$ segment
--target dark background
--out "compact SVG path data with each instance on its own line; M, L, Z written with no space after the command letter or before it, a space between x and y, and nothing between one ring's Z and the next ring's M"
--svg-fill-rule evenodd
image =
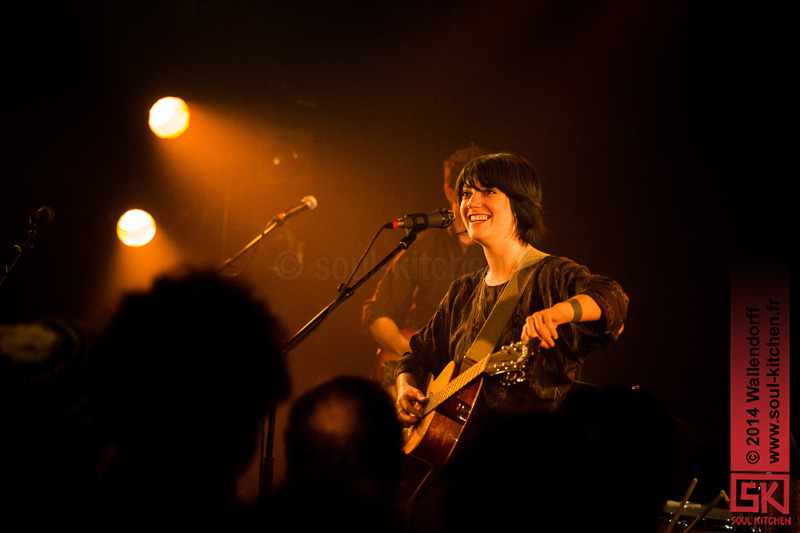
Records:
M327 305L381 225L402 215L444 207L441 162L453 151L471 142L519 152L533 162L542 178L550 234L542 250L569 257L621 282L631 300L625 332L615 345L591 358L579 379L595 385L620 384L645 386L663 400L693 442L684 482L671 497L680 500L691 476L699 477L696 499L710 499L727 486L730 270L740 260L787 261L788 172L782 164L791 120L784 95L789 67L781 13L719 2L461 1L416 0L319 2L173 1L62 2L46 7L30 4L5 9L3 39L3 170L0 176L0 242L6 263L27 232L29 215L45 204L57 213L0 288L2 320L28 319L50 312L99 330L123 290L144 286L156 271L180 263L219 265L261 232L268 220L309 194L318 198L319 208L293 219L261 241L251 261L241 263L241 276L254 284L291 335ZM375 346L360 326L360 305L375 286L372 278L289 356L295 396L337 374L370 373ZM177 140L159 140L147 129L147 110L161 96L181 96L193 111L189 131ZM115 221L130 206L149 210L160 228L150 250L123 250L115 235ZM402 234L383 232L366 261L371 267L395 246ZM278 415L277 472L282 469L282 406ZM302 257L302 271L295 275L286 271L287 259Z

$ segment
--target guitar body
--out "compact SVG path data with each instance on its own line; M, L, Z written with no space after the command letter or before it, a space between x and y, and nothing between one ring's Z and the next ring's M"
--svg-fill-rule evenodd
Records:
M442 403L434 410L422 418L419 423L404 432L404 452L433 467L442 467L450 457L462 433L477 400L483 382L480 378L472 382ZM451 361L434 381L430 383L427 390L427 396L430 397L444 389L453 379L456 365Z
M477 401L483 380L477 379L448 399L431 412L422 418L418 424L405 430L403 434L403 442L404 460L402 464L401 482L393 500L402 507L406 506L414 497L433 469L442 467L450 458L467 423L469 416ZM456 367L452 361L428 387L427 392L428 397L440 391L450 383Z
M452 360L438 376L429 383L426 393L428 401L421 407L422 417L417 424L403 431L403 450L405 459L400 489L396 493L395 502L403 506L411 501L432 470L443 466L450 458L463 434L478 399L483 382L483 376L501 376L506 386L526 380L526 369L531 353L526 342L519 342L483 358L456 376L456 365Z

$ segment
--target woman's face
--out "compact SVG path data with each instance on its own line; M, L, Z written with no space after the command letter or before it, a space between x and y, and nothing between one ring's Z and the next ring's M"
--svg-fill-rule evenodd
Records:
M508 196L497 188L483 188L480 183L476 183L474 187L464 186L461 197L460 212L469 236L475 241L483 245L487 245L507 239L516 239L516 222Z

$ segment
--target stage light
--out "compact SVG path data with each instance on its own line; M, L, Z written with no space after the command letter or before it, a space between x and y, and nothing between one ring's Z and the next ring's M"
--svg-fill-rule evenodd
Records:
M151 130L159 137L169 139L177 137L187 129L190 115L187 104L181 99L176 97L166 97L159 100L151 107L149 117L149 125Z
M145 211L138 209L134 209L128 211L121 216L117 224L117 234L119 239L126 245L132 247L138 247L146 245L152 240L155 235L156 231L155 221L151 215Z

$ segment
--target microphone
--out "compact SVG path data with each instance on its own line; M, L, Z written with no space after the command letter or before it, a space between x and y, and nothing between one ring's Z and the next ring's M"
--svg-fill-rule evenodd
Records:
M420 231L430 227L435 228L446 228L452 225L454 221L454 213L446 209L441 209L425 214L411 214L394 221L388 223L383 227L394 229L406 229L416 231Z
M286 219L301 213L307 210L314 210L317 206L317 199L313 196L305 196L301 201L301 203L289 209L284 212L277 215L276 218L283 222Z
M45 224L51 222L55 217L54 211L51 207L47 206L41 206L36 212L32 213L29 217L29 223L32 227L36 227L40 224Z

